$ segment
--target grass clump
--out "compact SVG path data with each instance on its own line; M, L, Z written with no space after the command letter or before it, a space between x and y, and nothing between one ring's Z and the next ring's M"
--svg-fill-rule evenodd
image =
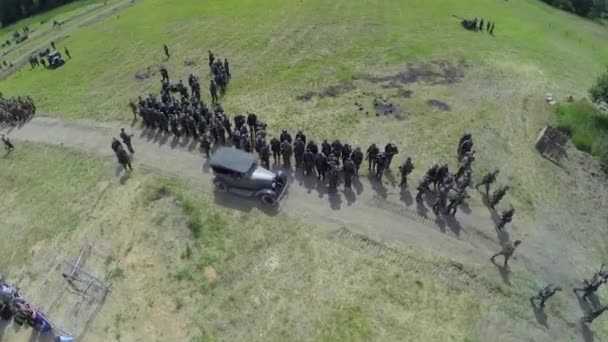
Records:
M604 162L608 162L608 116L602 114L590 103L584 100L576 102L561 104L557 107L557 127L571 137L574 144L580 150L590 153L601 158Z

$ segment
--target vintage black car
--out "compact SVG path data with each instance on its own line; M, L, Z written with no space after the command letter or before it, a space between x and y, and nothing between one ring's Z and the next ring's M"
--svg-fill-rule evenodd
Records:
M243 197L258 198L265 206L277 208L280 200L285 193L288 184L286 175L280 171L274 172L266 169L257 164L255 155L230 147L221 147L214 152L210 157L209 164L214 172L215 176L213 181L217 191L224 192L229 192Z

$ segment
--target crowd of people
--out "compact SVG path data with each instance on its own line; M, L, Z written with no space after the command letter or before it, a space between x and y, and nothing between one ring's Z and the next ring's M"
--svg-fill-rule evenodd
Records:
M19 326L28 326L42 333L52 332L53 326L45 316L45 315L36 309L23 297L15 286L13 286L6 281L0 273L0 320L8 321L12 321Z
M33 101L29 96L23 97L20 96L16 97L4 97L2 93L0 93L0 125L16 125L24 122L30 119L36 113L36 107Z

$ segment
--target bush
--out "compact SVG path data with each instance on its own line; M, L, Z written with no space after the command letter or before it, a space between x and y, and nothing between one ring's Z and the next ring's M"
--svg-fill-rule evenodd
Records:
M594 102L598 102L603 101L608 103L608 70L602 74L597 78L596 83L589 91L590 95Z
M557 117L557 128L572 138L572 142L577 148L600 158L605 162L608 162L608 117L602 114L590 103L584 100L579 102L559 104L556 111Z

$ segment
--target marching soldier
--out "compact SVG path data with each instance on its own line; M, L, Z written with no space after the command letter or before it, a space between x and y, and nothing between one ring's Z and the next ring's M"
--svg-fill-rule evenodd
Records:
M508 186L506 186L498 189L494 192L490 201L490 206L493 210L495 207L502 199L506 194L506 192L511 188Z
M416 201L421 202L422 200L422 196L426 193L430 191L430 179L429 177L425 175L417 187L418 192L417 193L416 197Z
M317 171L318 179L321 180L325 181L325 175L327 167L327 158L323 152L319 152L315 157L315 163Z
M521 244L521 240L516 240L512 245L511 242L507 242L502 248L502 250L494 255L490 258L491 262L494 263L495 258L498 256L502 255L504 258L504 262L503 267L506 268L508 267L508 261L512 256L513 255L516 248Z
M400 186L402 187L407 186L407 176L414 170L414 166L412 162L410 157L409 156L406 160L399 168L401 175L401 179Z
M356 170L354 162L349 158L344 161L343 169L344 181L345 188L346 187L350 188L351 186L351 179L353 175L354 175Z
M500 230L502 230L506 224L511 222L514 214L515 210L516 209L512 208L510 210L503 212L501 216L498 224L497 227Z
M593 309L590 313L583 317L583 321L588 324L592 323L594 319L595 319L601 315L604 311L608 310L608 305L597 309ZM493 25L492 28L493 30Z
M327 140L324 140L322 143L321 148L321 152L326 156L328 156L332 151L331 145L329 144Z
M279 138L281 142L285 142L286 141L290 144L292 143L292 139L291 135L286 131L288 130L283 130Z
M213 80L210 81L209 89L213 104L218 102L217 85L215 81Z
M491 184L493 184L496 180L497 175L499 174L499 170L497 169L492 172L487 173L483 178L481 183L478 184L474 187L478 190L480 186L484 185L485 187L485 193L488 197Z
M293 150L295 158L295 162L296 168L298 168L302 166L302 160L305 149L305 144L302 140L301 138L296 138L296 139L293 145Z
M270 146L273 156L274 164L276 164L280 161L281 144L277 138L272 138L270 142Z
M388 159L384 153L379 153L376 158L376 177L380 180L382 180L383 173L386 168L388 164Z
M293 149L292 150L292 145L287 141L283 141L280 146L281 148L281 154L283 158L284 167L289 168L291 164L291 156Z
M5 149L7 152L7 154L14 150L14 146L11 142L10 139L3 134L2 133L1 137L3 144L4 142Z
M314 155L316 155L319 151L318 147L314 141L310 140L307 144L306 149L310 150L313 154ZM301 139L304 141L305 141L305 139Z
M447 211L448 215L456 216L455 215L459 206L464 203L465 199L470 197L463 191L460 191L455 194L450 200L450 202L447 208Z
M581 288L574 288L573 291L578 297L578 292L583 292L583 299L587 301L587 297L591 295L597 291L601 286L601 285L605 284L607 280L603 278L599 278L595 277L590 281L584 280L583 283L583 287Z
M262 161L262 165L267 168L269 168L269 160L271 152L269 146L265 144L265 145L262 146L259 152L261 161Z
M398 155L398 149L395 144L390 143L385 146L385 150L384 153L386 157L387 161L386 165L386 169L389 169L393 158L397 153Z
M541 309L545 307L545 302L551 297L557 293L557 292L562 291L562 288L558 286L552 285L554 284L550 284L545 287L539 291L537 295L530 298L530 302L534 305L536 304L536 301L539 301L539 306Z
M353 152L352 151L351 158L355 166L355 175L357 175L359 174L359 170L363 160L363 154L360 148L358 147L357 146Z
M302 158L304 166L304 175L308 176L309 175L314 175L315 157L314 153L309 149L307 149L304 153Z
M131 143L131 139L133 136L133 134L128 135L124 130L124 128L121 128L120 138L121 138L123 142L127 147L127 148L131 154L134 154L134 150Z
M375 170L377 157L379 153L379 148L375 145L377 144L371 144L367 151L366 160L368 160L368 171L371 171Z

